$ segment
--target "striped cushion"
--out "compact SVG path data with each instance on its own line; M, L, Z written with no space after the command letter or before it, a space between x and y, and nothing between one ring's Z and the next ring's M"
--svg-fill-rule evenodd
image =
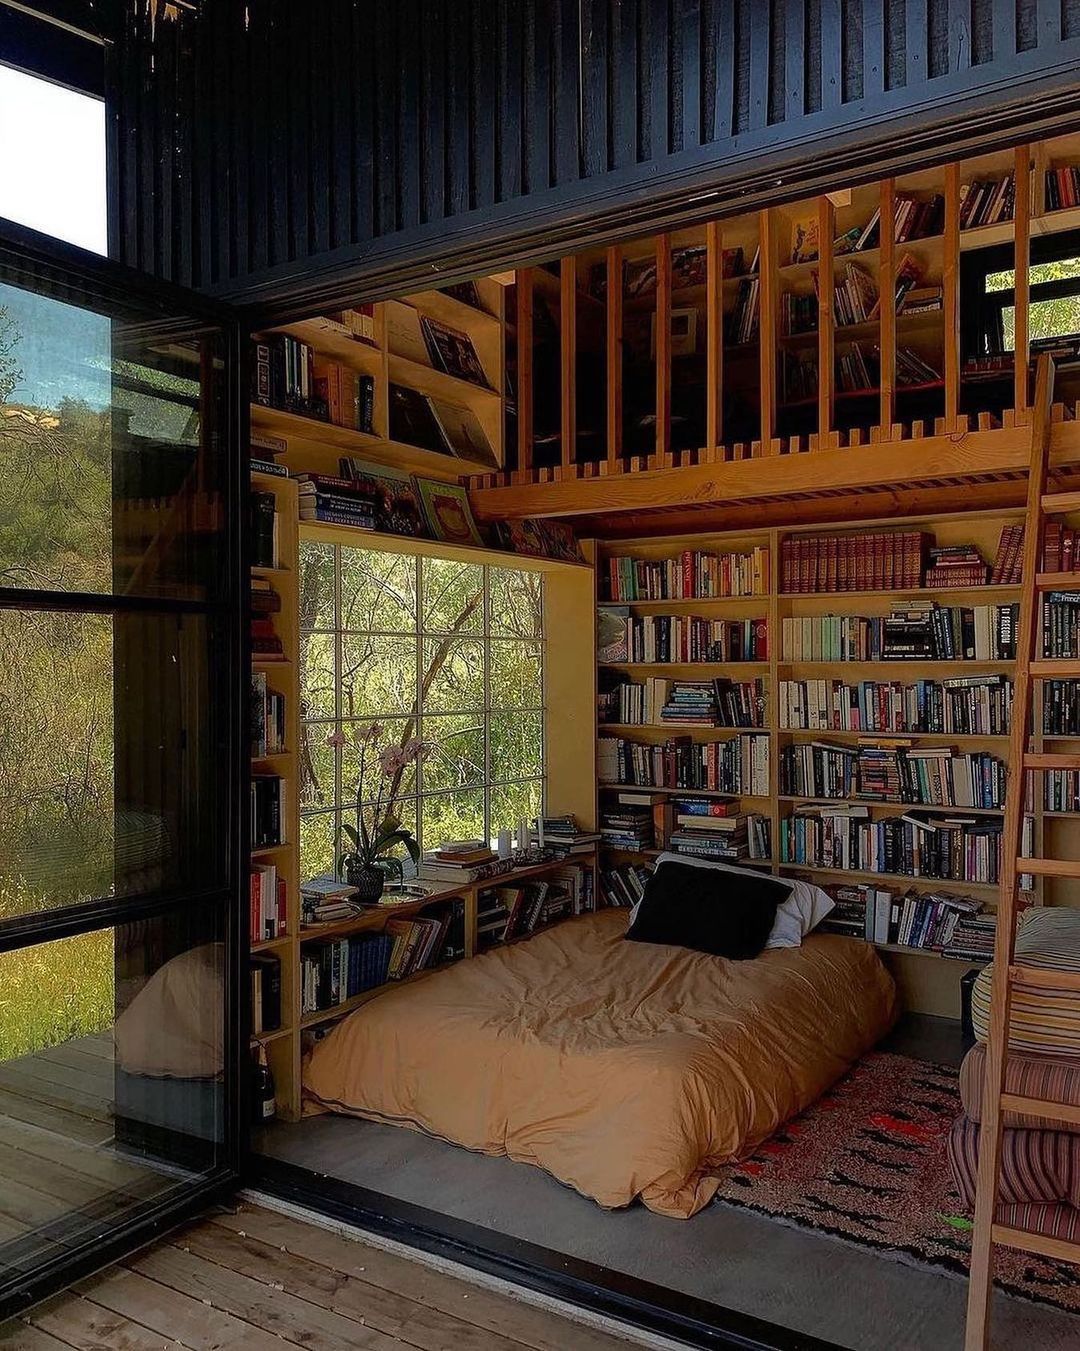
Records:
M1036 990L1017 985L1014 990L1010 1023L1010 1049L1051 1056L1080 1056L1080 992ZM1046 969L1080 972L1080 909L1033 907L1024 912L1016 944L1016 961L1021 964ZM992 965L985 968L976 979L972 994L972 1017L977 1039L987 1041Z
M1006 1059L1006 1092L1043 1099L1080 1107L1080 1061L1012 1053ZM968 1118L975 1122L980 1122L984 1087L986 1048L982 1043L975 1045L966 1055L961 1067L959 1084L962 1103ZM1004 1125L1008 1129L1056 1130L1080 1134L1080 1124L1005 1112Z
M1031 1216L1019 1217L1019 1211L1062 1207L1074 1217L1080 1216L1080 1136L1052 1130L1007 1130L1002 1132L1002 1164L999 1213L996 1218L1001 1222L1045 1232ZM949 1159L955 1181L966 1206L970 1209L974 1207L980 1126L962 1113L953 1124L948 1143ZM1003 1213L1014 1210L1012 1219Z

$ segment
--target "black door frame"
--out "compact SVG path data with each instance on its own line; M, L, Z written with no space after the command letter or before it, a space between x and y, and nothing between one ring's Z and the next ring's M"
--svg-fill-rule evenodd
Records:
M0 1322L115 1260L236 1190L247 1150L248 1032L247 928L243 923L250 829L244 808L250 772L247 731L249 569L247 565L248 421L249 408L245 361L246 336L233 309L152 279L88 252L0 217L0 262L54 287L71 286L85 304L100 303L105 313L136 309L162 321L179 318L219 329L224 335L226 400L223 487L226 514L224 555L227 561L221 604L228 635L223 663L227 678L222 698L229 750L222 795L228 809L225 887L182 897L152 893L125 900L110 897L9 920L0 926L0 953L178 911L197 902L221 905L226 955L224 987L225 1013L224 1132L219 1167L178 1198L149 1203L110 1229L104 1215L105 1238L88 1239L34 1269L0 1299ZM32 606L111 614L183 611L185 602L102 594L30 591L0 588L0 610Z

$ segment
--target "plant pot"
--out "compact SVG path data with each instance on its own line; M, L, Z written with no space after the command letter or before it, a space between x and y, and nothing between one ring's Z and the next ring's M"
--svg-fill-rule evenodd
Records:
M370 903L378 901L383 894L386 878L384 871L376 866L369 866L357 861L346 861L345 871L347 884L357 889L357 900Z

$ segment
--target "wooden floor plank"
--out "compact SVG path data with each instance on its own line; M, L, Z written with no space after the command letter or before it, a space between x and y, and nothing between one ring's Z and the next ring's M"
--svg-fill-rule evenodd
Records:
M84 1113L74 1113L20 1093L16 1094L7 1092L0 1086L0 1119L5 1117L37 1126L42 1129L51 1130L61 1138L77 1139L87 1143L94 1143L112 1138L113 1132L112 1122L88 1116Z
M198 1291L216 1307L269 1332L276 1332L315 1351L344 1351L358 1347L374 1351L400 1351L401 1342L345 1316L317 1306L284 1291L273 1289L270 1285L220 1266L174 1246L164 1244L143 1254L136 1255L126 1266L181 1292Z
M62 1341L41 1329L35 1327L20 1320L13 1320L0 1326L0 1350L5 1351L70 1351L70 1343Z
M135 1271L122 1268L113 1268L80 1284L76 1289L84 1298L161 1336L171 1337L192 1351L262 1351L269 1346L281 1347L284 1343L277 1333L269 1333L206 1303L195 1293L180 1293Z
M361 1278L338 1271L294 1252L282 1252L280 1247L212 1225L203 1225L182 1235L178 1242L200 1256L281 1288L296 1296L362 1322L423 1351L521 1351L521 1343L444 1312L417 1303L398 1294L364 1282Z
M33 1309L27 1316L32 1325L52 1335L78 1351L162 1351L162 1347L175 1348L181 1345L171 1338L150 1332L121 1315L114 1313L75 1294L66 1294Z
M425 1265L259 1207L244 1204L233 1213L215 1214L211 1223L250 1236L338 1271L492 1331L537 1351L567 1351L567 1322L542 1310L446 1274ZM625 1351L626 1342L582 1325L573 1325L573 1351Z
M54 1083L36 1073L30 1073L9 1063L0 1066L0 1090L44 1104L62 1111L85 1116L101 1121L111 1121L113 1112L111 1097L107 1099L96 1092L88 1093Z
M135 1185L148 1178L156 1178L158 1187L162 1186L160 1173L142 1163L135 1156L123 1155L111 1147L111 1141L96 1146L57 1137L51 1132L7 1118L0 1117L0 1144L9 1146L31 1156L53 1162L83 1176L96 1179L114 1189Z

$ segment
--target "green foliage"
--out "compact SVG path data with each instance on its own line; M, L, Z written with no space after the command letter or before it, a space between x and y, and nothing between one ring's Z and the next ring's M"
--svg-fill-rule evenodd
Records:
M114 936L112 930L105 930L0 954L0 1061L33 1053L76 1037L100 1032L111 1025L114 1009Z

